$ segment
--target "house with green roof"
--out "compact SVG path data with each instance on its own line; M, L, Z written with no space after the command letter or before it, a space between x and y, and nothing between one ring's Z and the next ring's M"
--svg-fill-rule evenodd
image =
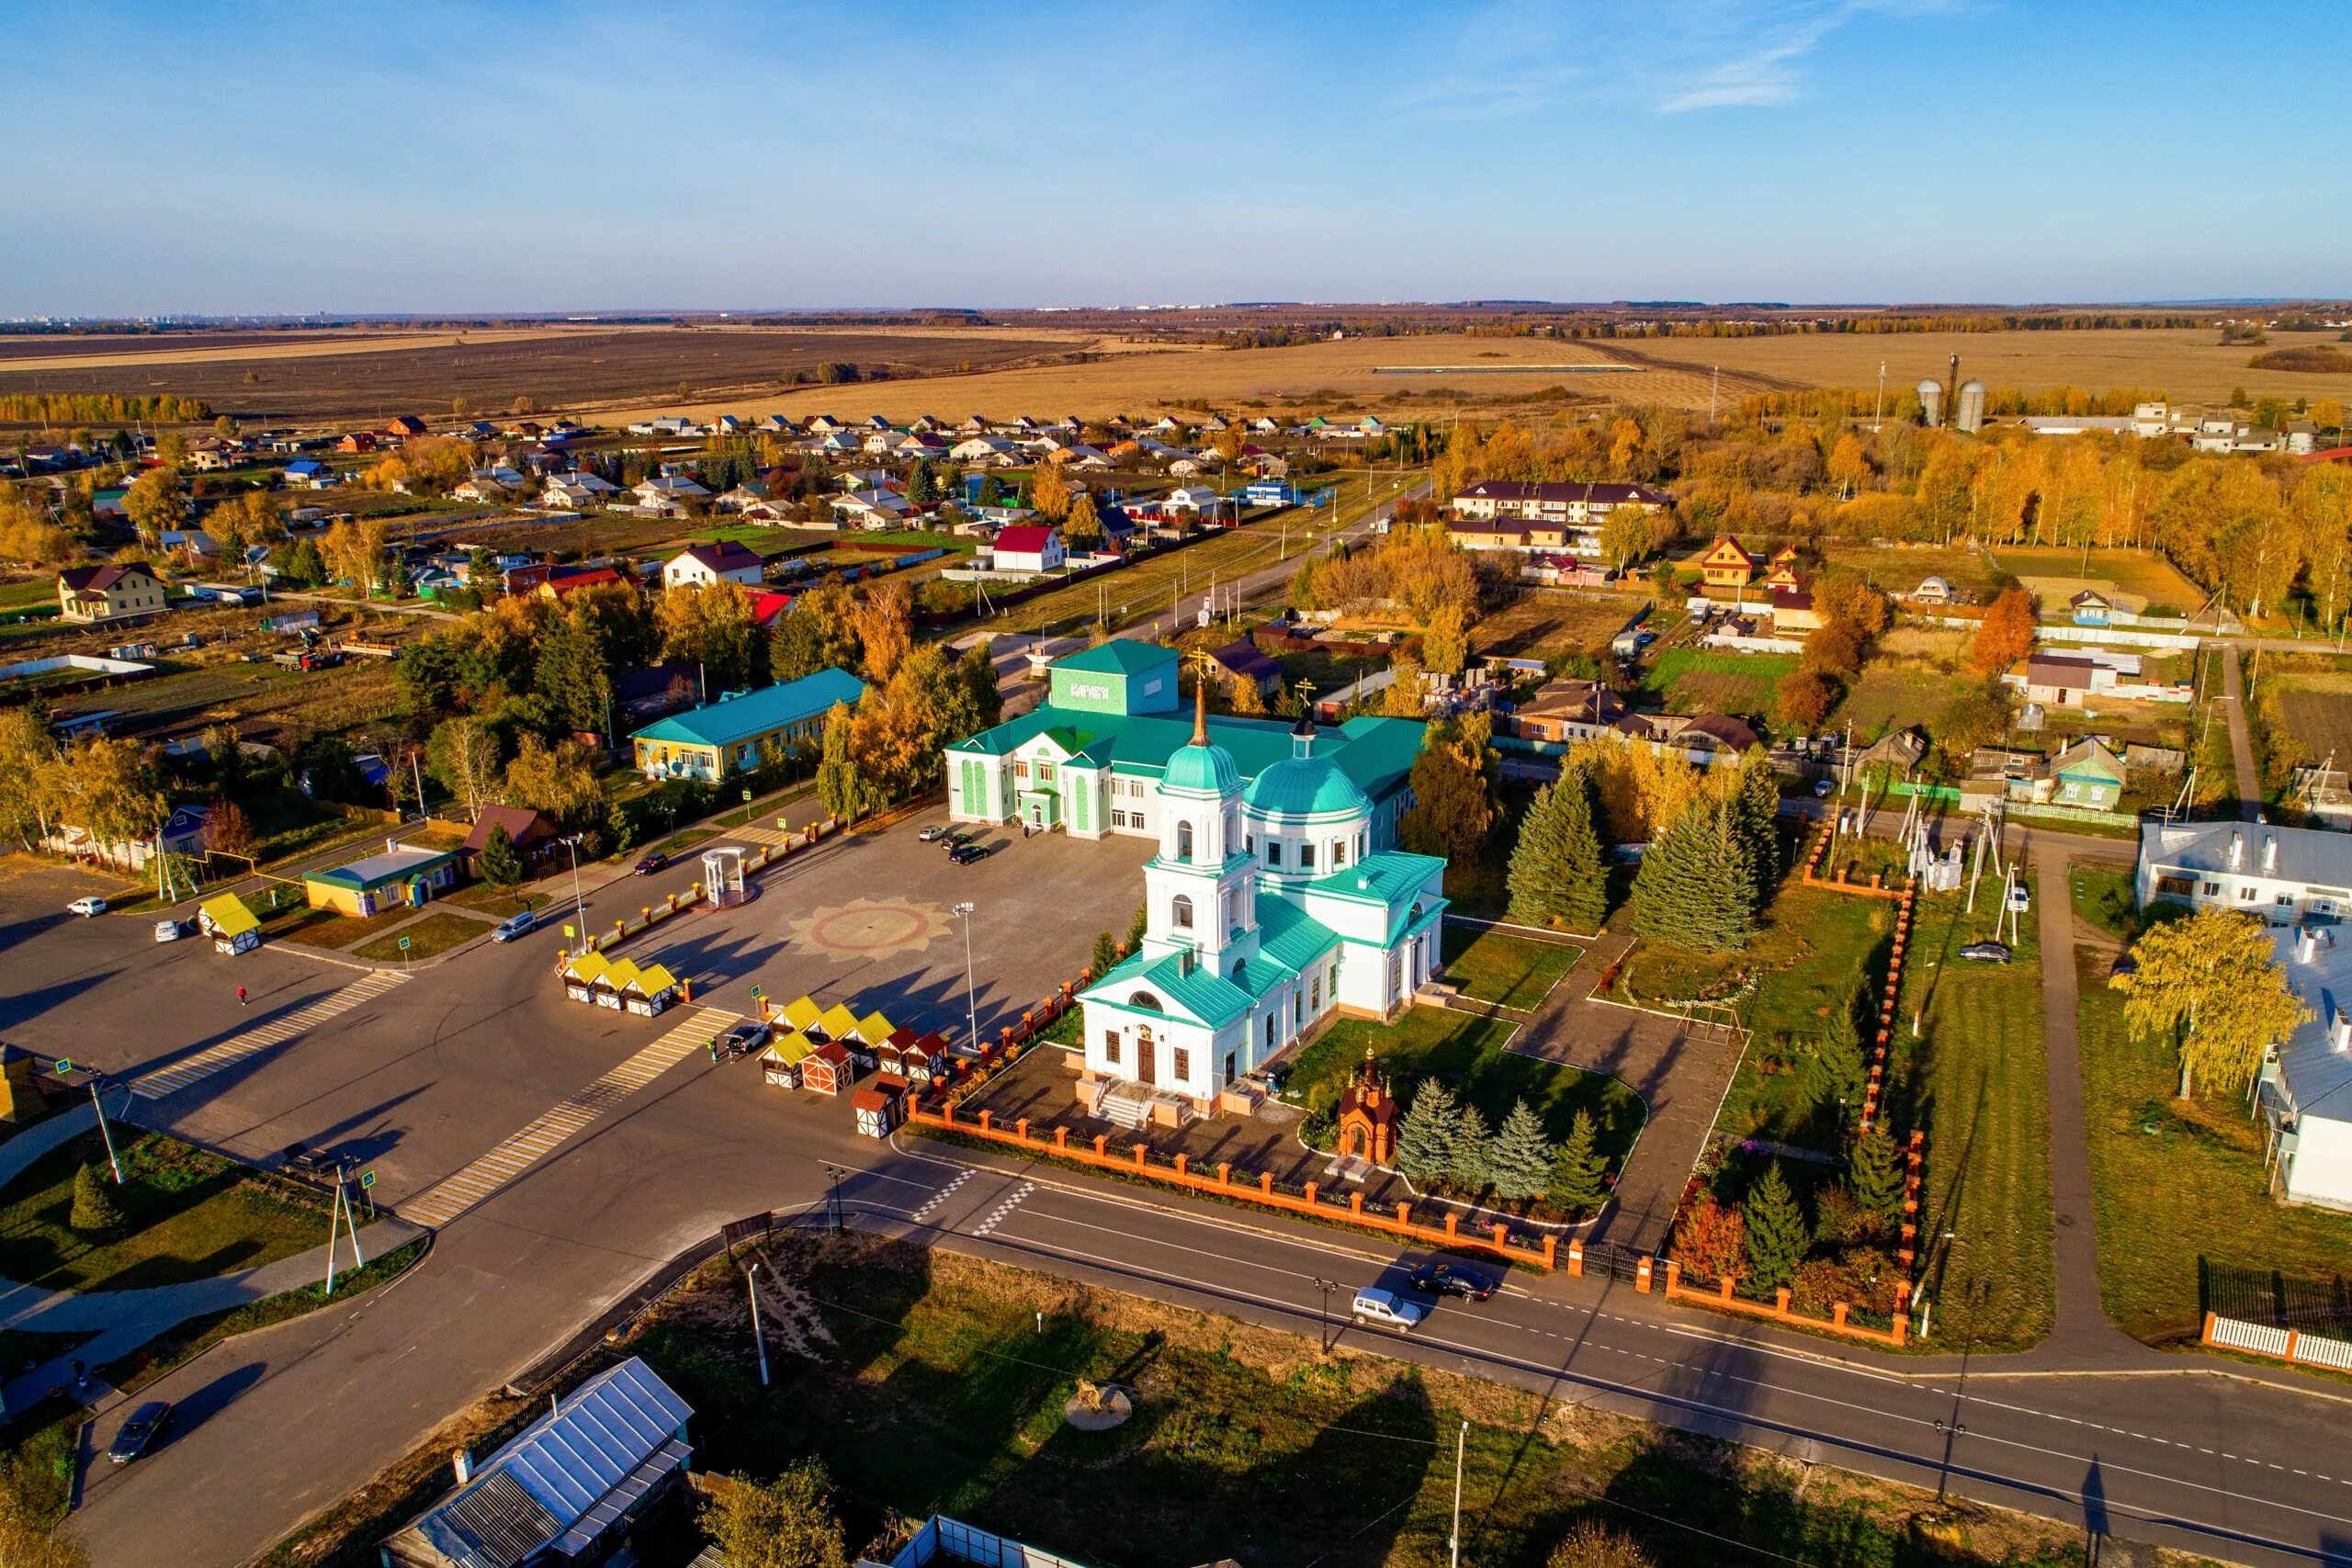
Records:
M836 704L855 705L865 694L865 683L854 674L838 669L820 671L797 680L731 696L655 722L633 733L636 769L655 780L684 778L716 782L734 773L747 773L781 759L793 749L812 750L820 743L826 716Z
M1287 753L1249 771L1209 722L1202 696L1183 744L1158 759L1149 781L1158 852L1145 866L1146 931L1137 951L1082 991L1085 1064L1080 1082L1093 1113L1123 1127L1212 1112L1229 1086L1295 1046L1334 1011L1385 1019L1408 1003L1438 967L1444 861L1390 849L1375 830L1376 800L1341 764L1359 742L1346 738L1327 750L1312 720L1303 717L1283 736ZM1252 726L1242 739L1259 748L1263 732Z
M957 822L1018 823L1095 840L1115 833L1155 838L1160 831L1159 785L1172 760L1189 742L1193 726L1178 712L1178 652L1162 646L1116 638L1052 663L1046 701L1035 710L945 749L951 814ZM1371 848L1394 848L1397 819L1410 804L1408 777L1425 739L1425 725L1408 719L1360 716L1317 739L1317 759L1372 801ZM1210 717L1206 732L1247 785L1292 758L1293 736L1284 720Z

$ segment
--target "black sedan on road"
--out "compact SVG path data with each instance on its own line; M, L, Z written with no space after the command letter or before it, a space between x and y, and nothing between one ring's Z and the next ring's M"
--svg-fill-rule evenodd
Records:
M167 1426L173 1407L167 1402L153 1401L140 1406L122 1425L107 1450L107 1460L116 1464L129 1463L144 1454Z
M655 874L666 868L671 863L668 855L661 852L651 852L640 858L634 867L634 873L640 875Z
M1422 1265L1413 1270L1409 1280L1413 1289L1423 1293L1455 1297L1475 1302L1484 1302L1493 1294L1498 1287L1497 1281L1475 1269L1449 1263Z
M967 865L986 858L996 846L982 843L966 842L957 845L951 852L950 859L958 865Z

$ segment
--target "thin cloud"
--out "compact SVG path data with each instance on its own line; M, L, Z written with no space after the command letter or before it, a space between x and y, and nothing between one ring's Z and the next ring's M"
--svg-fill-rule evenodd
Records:
M1857 17L1868 13L1923 14L1949 8L1949 0L1843 0L1836 5L1781 7L1765 15L1747 17L1745 28L1735 23L1720 31L1747 33L1738 51L1688 77L1689 85L1665 96L1655 106L1657 113L1675 114L1722 107L1782 107L1804 96L1799 63L1816 50L1828 36Z

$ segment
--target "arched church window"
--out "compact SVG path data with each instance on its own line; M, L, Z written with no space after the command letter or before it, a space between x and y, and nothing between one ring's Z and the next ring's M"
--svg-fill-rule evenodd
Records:
M1155 994L1139 988L1127 998L1126 1005L1136 1009L1156 1011L1164 1011L1163 1006ZM1144 1038L1148 1039L1148 1031L1145 1030Z
M1193 907L1190 896L1179 894L1171 901L1171 924L1178 929L1191 929L1193 924Z
M1190 862L1193 857L1193 830L1191 821L1180 821L1177 826L1177 858L1181 861Z

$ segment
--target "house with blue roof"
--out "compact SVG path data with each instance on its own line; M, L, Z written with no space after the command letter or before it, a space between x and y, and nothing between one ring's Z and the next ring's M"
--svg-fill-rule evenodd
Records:
M1026 714L945 748L952 818L960 822L996 824L1016 820L1035 830L1061 829L1075 837L1099 839L1117 833L1153 839L1161 833L1159 784L1173 758L1191 740L1193 726L1180 714L1177 650L1139 641L1114 639L1053 662L1046 702ZM1316 739L1317 753L1371 802L1371 847L1394 848L1397 819L1409 806L1408 775L1424 740L1426 726L1408 719L1360 716ZM1207 719L1207 733L1248 784L1293 755L1293 734L1285 720L1219 716Z
M820 743L826 716L836 704L856 705L865 692L865 682L845 670L822 670L795 681L737 694L660 720L633 733L634 766L652 780L688 779L714 782L779 761L794 750L811 750Z
M1379 831L1376 800L1341 763L1359 739L1324 750L1316 725L1304 716L1283 737L1287 753L1248 771L1208 721L1204 686L1185 742L1155 762L1148 786L1159 851L1145 866L1147 929L1137 952L1081 991L1085 1062L1081 1081L1093 1112L1126 1127L1211 1112L1228 1086L1297 1043L1336 1010L1384 1019L1408 1004L1438 966L1444 861L1390 849L1394 825ZM1255 726L1238 733L1255 751L1263 733ZM1119 735L1102 743L1114 768Z

